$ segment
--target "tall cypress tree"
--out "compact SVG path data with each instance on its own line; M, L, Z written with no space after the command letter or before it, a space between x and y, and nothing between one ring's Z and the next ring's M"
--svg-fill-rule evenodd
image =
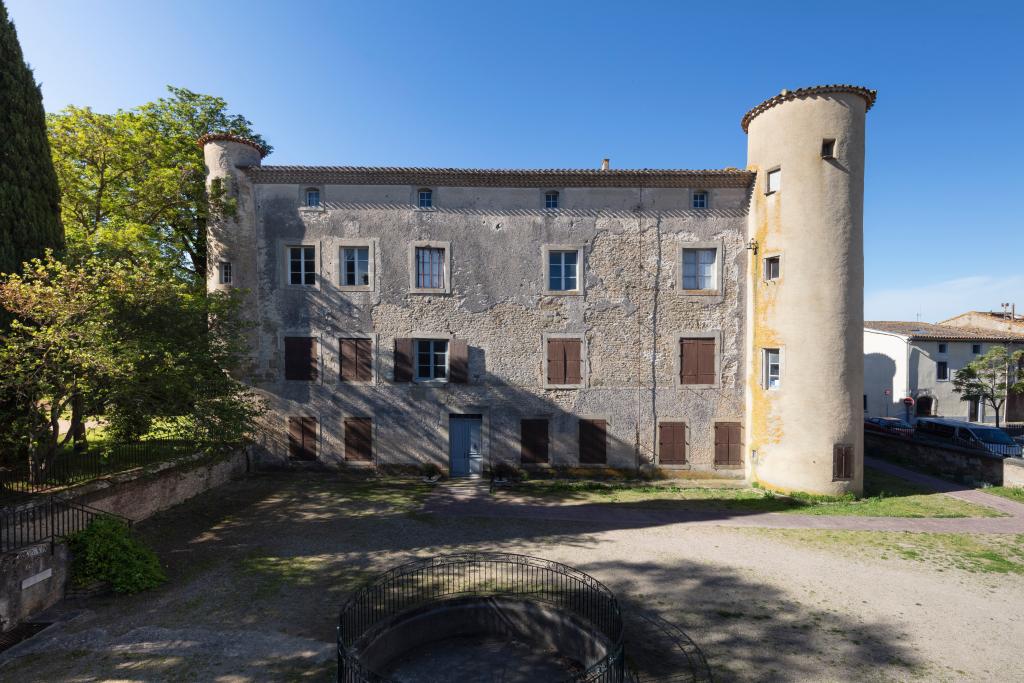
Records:
M0 272L19 272L23 261L42 255L48 246L58 250L63 246L64 234L60 219L59 189L51 158L41 93L30 68L25 63L14 25L2 0L0 0Z

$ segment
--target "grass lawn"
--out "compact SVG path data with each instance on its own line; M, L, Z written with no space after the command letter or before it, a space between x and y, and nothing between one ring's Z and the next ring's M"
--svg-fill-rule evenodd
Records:
M990 487L981 489L983 492L995 495L1012 500L1017 502L1024 503L1024 488L1018 487L1007 487L999 486L997 487Z
M980 534L844 531L792 529L745 529L741 532L848 554L857 557L871 556L881 559L900 559L921 562L939 570L956 569L973 573L986 573L1024 575L1024 535L1004 534Z
M527 481L516 487L512 494L566 502L630 504L635 506L699 510L723 510L757 512L787 512L816 515L907 517L982 517L1001 516L998 511L952 498L866 467L864 498L801 495L783 496L756 488L726 488L686 487L674 485L633 483L620 484L589 481Z

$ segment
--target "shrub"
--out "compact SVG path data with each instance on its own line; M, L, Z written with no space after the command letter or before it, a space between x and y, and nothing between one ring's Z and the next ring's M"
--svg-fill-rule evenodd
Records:
M425 462L421 464L420 469L421 474L426 477L442 476L443 472L437 464L432 462Z
M107 583L116 593L133 593L156 587L166 581L166 576L155 553L130 534L129 528L124 522L109 516L101 516L94 519L87 528L70 536L67 541L72 553L71 578L73 586L82 587L98 582Z

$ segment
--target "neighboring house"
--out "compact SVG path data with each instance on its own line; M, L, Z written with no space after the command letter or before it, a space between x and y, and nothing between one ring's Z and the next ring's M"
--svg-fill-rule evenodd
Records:
M768 487L837 493L862 489L862 221L865 115L876 93L856 86L837 85L782 92L746 113L740 125L748 135L747 170L522 170L372 167L264 166L260 147L230 135L203 137L209 183L222 183L237 201L237 213L209 227L209 291L242 288L253 323L251 364L245 378L267 399L271 411L257 453L263 461L311 460L334 466L435 464L455 475L473 474L499 462L545 467L685 468L734 471Z
M1024 335L1024 316L1016 315L1015 306L1003 312L971 311L938 323L942 325L980 329L1003 333Z
M864 403L866 416L886 416L909 417L939 416L979 422L994 422L995 415L991 408L976 400L963 401L961 395L953 391L952 379L957 371L995 346L1002 346L1012 351L1024 349L1024 334L1013 334L983 329L913 322L887 321L866 321L864 325ZM1004 408L1002 421L1024 421L1024 396L1011 395ZM902 400L908 397L914 400L913 406L906 407Z

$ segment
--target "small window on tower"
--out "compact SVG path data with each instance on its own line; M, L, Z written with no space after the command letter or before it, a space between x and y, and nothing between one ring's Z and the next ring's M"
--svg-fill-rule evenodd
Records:
M768 172L766 176L766 185L765 194L771 194L781 190L781 169L775 169Z
M226 261L222 261L219 268L220 276L220 284L232 284L232 264Z
M764 281L774 281L779 279L780 275L780 256L772 256L764 258Z
M835 150L835 139L826 139L822 140L821 155L822 159L833 159Z

